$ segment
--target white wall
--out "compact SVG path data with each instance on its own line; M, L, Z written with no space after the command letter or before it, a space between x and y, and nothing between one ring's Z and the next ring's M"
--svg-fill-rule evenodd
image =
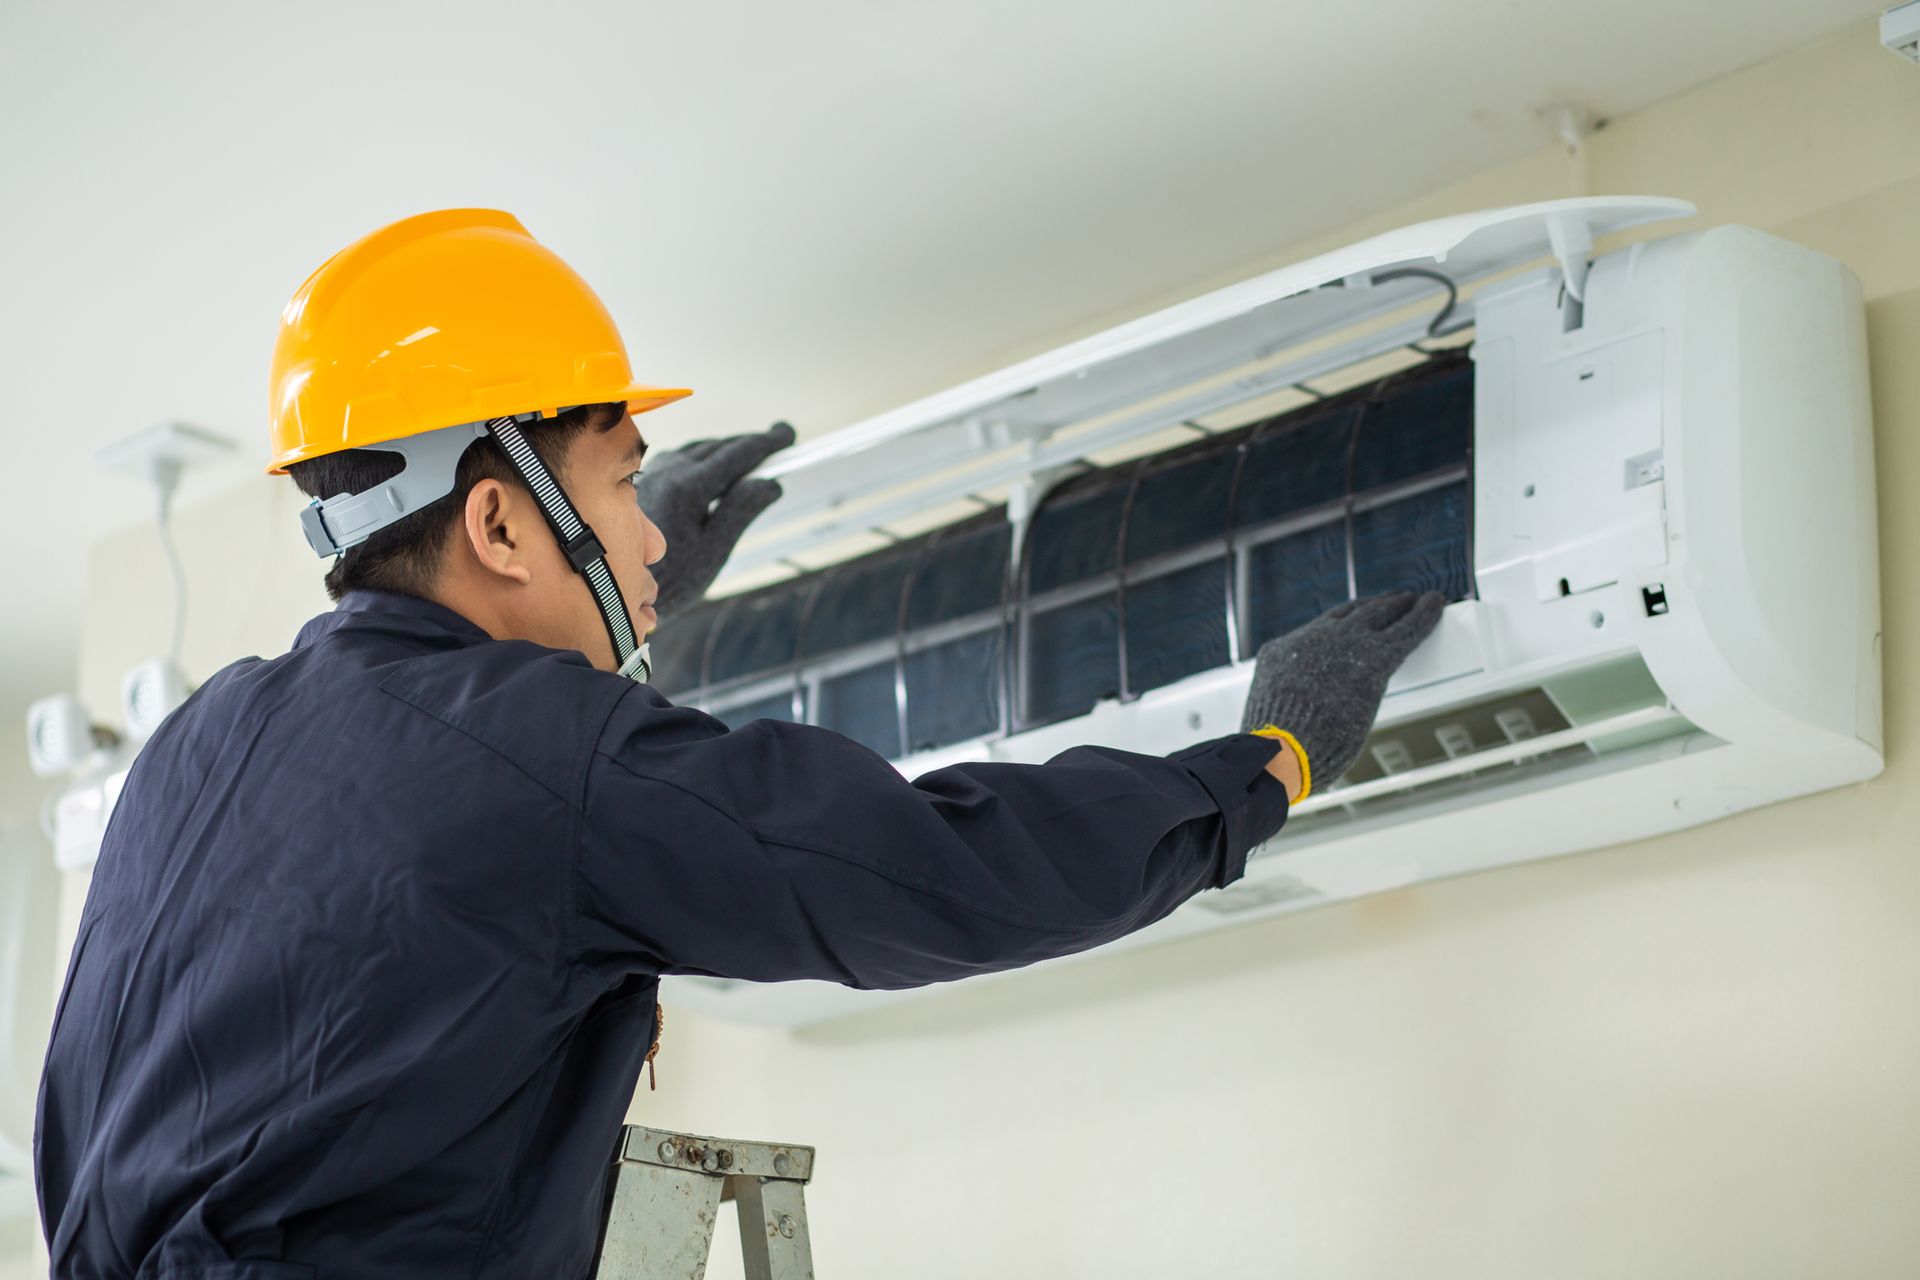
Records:
M943 992L919 1003L801 1034L744 1031L670 1011L657 1093L639 1093L631 1116L665 1126L815 1143L822 1155L810 1198L820 1273L832 1277L1222 1274L1328 1277L1904 1276L1920 1272L1920 766L1915 760L1920 548L1920 337L1920 72L1883 53L1866 25L1614 124L1591 140L1582 165L1549 151L1179 290L1178 297L1370 232L1437 214L1588 190L1685 196L1701 205L1701 223L1747 222L1841 257L1862 276L1869 299L1882 516L1888 769L1877 781L1639 845L1415 889L1084 965ZM198 675L245 652L275 652L319 601L318 568L297 541L291 496L262 482L182 514L182 541L196 585L188 657ZM163 606L164 580L149 538L135 530L103 541L93 554L81 691L98 705L151 643L125 624ZM68 885L69 923L85 885ZM1091 316L1082 333L1125 317Z

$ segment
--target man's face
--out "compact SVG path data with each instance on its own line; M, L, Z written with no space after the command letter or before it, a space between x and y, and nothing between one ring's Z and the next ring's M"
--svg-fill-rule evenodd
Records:
M664 536L638 506L632 483L647 448L630 414L623 414L620 423L603 432L589 428L576 436L568 452L562 482L570 499L601 542L638 637L642 639L658 625L653 603L659 591L649 568L667 552ZM554 551L571 582L565 584L576 629L582 633L575 646L607 670L616 666L605 625L582 578L567 565L555 542Z

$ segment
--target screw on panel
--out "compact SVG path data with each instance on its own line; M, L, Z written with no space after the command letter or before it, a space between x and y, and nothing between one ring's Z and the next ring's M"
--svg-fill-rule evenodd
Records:
M778 1232L782 1237L792 1239L796 1233L797 1228L794 1220L791 1216L782 1214L778 1220L777 1225Z
M774 1159L773 1166L777 1175L784 1176L789 1173L792 1162L789 1156L785 1153L777 1153Z

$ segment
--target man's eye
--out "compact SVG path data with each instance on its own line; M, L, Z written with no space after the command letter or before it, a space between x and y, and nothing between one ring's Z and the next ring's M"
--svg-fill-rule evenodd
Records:
M637 469L625 477L624 483L634 486L637 492L637 483L643 473L641 469Z

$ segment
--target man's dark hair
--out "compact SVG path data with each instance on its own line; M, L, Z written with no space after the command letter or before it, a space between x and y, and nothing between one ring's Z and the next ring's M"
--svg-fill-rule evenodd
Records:
M325 576L325 586L333 601L354 589L375 589L427 597L440 567L442 554L462 520L466 500L474 486L486 478L526 488L496 440L489 436L476 439L460 457L453 489L447 495L385 527L335 559ZM405 464L401 454L377 449L350 449L289 465L287 471L304 494L321 499L367 491L398 474ZM573 443L587 428L607 432L622 421L626 405L615 402L580 406L523 428L523 434L545 465L559 477Z

